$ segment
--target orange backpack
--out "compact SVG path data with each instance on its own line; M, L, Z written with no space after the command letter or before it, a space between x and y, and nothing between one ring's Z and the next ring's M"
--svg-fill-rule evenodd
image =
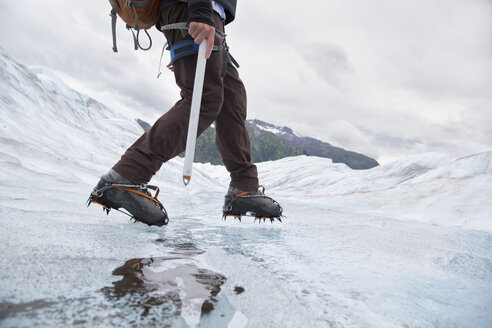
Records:
M117 14L126 23L126 27L132 31L134 42L135 51L139 49L146 50L150 49L152 45L152 41L147 31L150 28L155 25L158 19L160 3L160 0L109 0L112 7L111 13L112 21L113 52L117 52L116 39L116 24ZM149 47L143 48L140 44L138 39L141 28L143 29L149 38ZM137 30L136 36L134 30Z

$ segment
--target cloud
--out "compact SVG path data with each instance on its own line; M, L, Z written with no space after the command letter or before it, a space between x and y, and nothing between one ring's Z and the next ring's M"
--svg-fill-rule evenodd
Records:
M344 49L338 46L330 44L308 44L301 47L300 51L306 63L316 72L319 77L327 82L332 86L337 88L343 86L349 76L355 71L352 65L349 61L348 56Z

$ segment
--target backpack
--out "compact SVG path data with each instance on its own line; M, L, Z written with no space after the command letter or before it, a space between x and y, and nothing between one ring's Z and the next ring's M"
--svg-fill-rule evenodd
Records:
M158 19L159 14L160 0L109 0L112 7L111 13L110 14L112 18L112 27L113 51L117 53L116 38L116 24L117 14L126 24L127 29L131 30L134 38L134 49L137 50L139 49L146 50L150 49L152 45L152 40L147 30L156 24ZM145 48L142 47L139 42L139 33L142 28L149 39L149 46ZM137 31L136 36L134 31L135 29Z

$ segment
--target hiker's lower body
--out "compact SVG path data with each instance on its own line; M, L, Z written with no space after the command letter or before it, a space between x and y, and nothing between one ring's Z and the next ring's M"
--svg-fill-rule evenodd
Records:
M136 220L152 225L167 225L168 217L163 205L157 199L157 192L154 196L147 190L155 187L146 185L163 164L185 150L197 58L196 54L179 58L173 63L176 82L181 90L181 99L132 145L108 173L103 176L89 197L89 203L95 202L103 206L108 213L111 208L124 208ZM215 121L216 142L224 164L231 176L231 180L223 208L224 217L231 216L240 218L243 214L251 214L259 218L280 218L283 210L278 203L263 193L264 189L259 189L257 168L251 161L249 136L245 123L247 111L246 100L246 91L237 71L228 57L226 75L222 78L223 52L213 52L207 61L198 128L198 136L202 133ZM180 3L167 8L161 12L159 26L188 21L187 4ZM170 46L180 41L192 40L190 36L180 30L172 30L164 32ZM217 30L224 32L224 27L219 15L215 14L214 18ZM216 45L220 45L223 40L215 39Z
M216 142L224 164L231 176L230 186L243 190L256 190L258 186L257 169L251 161L249 136L245 124L247 110L246 91L237 71L229 59L227 65L227 72L225 78L221 77L223 61L223 53L214 51L207 61L198 128L198 136L203 132L215 121L216 137ZM160 168L163 163L176 156L185 150L193 87L196 65L196 55L191 55L178 59L174 64L174 73L177 84L181 90L181 99L166 113L128 149L113 169L127 179L137 184L147 183ZM188 20L186 4L182 3L170 7L161 12L160 24L165 25L180 22L184 22ZM171 30L164 33L170 45L185 40L191 40L190 35L185 35L179 30ZM217 30L224 32L223 24L219 16L215 13L214 18ZM223 40L216 38L216 44L220 44Z

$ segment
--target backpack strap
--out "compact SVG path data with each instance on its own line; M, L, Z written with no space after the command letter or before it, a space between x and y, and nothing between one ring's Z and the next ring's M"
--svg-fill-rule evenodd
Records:
M138 1L130 0L125 0L125 6L130 8L133 10L135 18L135 22L134 27L136 30L139 30L138 21L138 16L136 10L137 7L142 7L148 4L151 0L142 0Z
M112 9L110 13L111 19L112 41L113 39L113 48L112 48L114 52L118 52L116 42L116 28L117 12L116 8L120 8L118 2L115 0L112 3Z
M139 38L139 33L140 31L139 26L138 15L135 8L144 6L150 3L151 0L143 0L139 1L131 0L125 0L125 6L130 8L133 10L135 19L134 27L128 24L127 23L126 28L132 31L134 42L134 49L136 50L140 49L145 51L150 49L152 45L152 40L149 34L146 29L144 30L149 40L149 46L145 48L140 45ZM111 19L111 25L113 44L113 51L118 53L116 42L116 31L117 11L120 10L121 12L121 8L116 0L111 1L112 9L110 13ZM137 33L135 34L134 30L137 30Z
M147 47L143 48L139 41L139 36L140 30L137 30L136 35L134 31L134 30L131 26L127 25L127 29L131 30L133 36L134 42L134 50L136 50L140 49L145 51L149 50L152 46L152 40L150 35L147 30L148 29L144 29L144 31L147 36L149 41L149 45Z

